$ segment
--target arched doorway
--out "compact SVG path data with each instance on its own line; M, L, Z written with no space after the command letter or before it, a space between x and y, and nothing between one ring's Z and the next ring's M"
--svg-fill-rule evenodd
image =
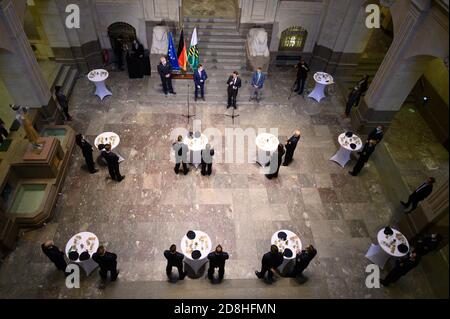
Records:
M116 47L117 41L120 37L122 39L124 46L130 48L133 40L137 39L136 30L134 27L127 23L123 22L118 22L111 24L108 28L108 35L110 39L113 50L116 51Z

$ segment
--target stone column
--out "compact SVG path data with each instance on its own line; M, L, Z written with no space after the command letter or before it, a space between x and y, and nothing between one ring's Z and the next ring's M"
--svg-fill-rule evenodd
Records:
M22 25L22 21L15 10L15 7L12 0L4 0L0 2L0 23L5 32L12 51L0 51L0 74L8 91L15 103L25 105L29 107L36 108L44 107L44 112L51 99L51 94L48 86L35 57L32 50Z
M365 132L370 130L380 124L388 126L392 119L400 108L423 73L427 63L430 57L409 57L415 41L418 41L415 37L421 27L430 6L430 0L415 0L409 2L409 7L395 33L394 40L379 69L373 80L365 97L358 108L352 115L352 124L355 129Z

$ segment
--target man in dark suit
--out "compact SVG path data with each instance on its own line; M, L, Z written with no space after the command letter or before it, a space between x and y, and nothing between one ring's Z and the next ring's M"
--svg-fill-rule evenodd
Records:
M218 273L219 277L219 281L222 281L224 276L225 266L225 261L230 258L229 257L228 253L224 252L221 245L218 245L215 250L215 251L208 254L209 265L208 274L208 278L213 281L213 277L215 269L215 268L219 268Z
M179 173L181 163L183 167L183 171L184 175L187 175L189 171L188 166L187 167L188 160L187 158L189 150L187 145L183 142L183 138L180 134L180 136L178 136L177 141L172 144L175 154L175 160L176 162L174 170L176 174L180 174Z
M91 174L98 172L98 169L95 168L95 164L93 158L93 148L91 144L87 141L85 139L83 135L79 133L76 137L76 143L80 148L85 159L86 165L88 169Z
M116 56L116 62L117 68L121 71L123 71L123 59L124 47L124 43L122 37L119 37L115 40L114 45L114 52Z
M0 145L4 142L3 135L6 139L7 138L9 134L8 133L7 129L5 128L5 124L3 120L0 117Z
M380 143L384 136L384 127L381 125L379 125L373 130L369 133L367 140L367 142L370 140L375 140L377 143L378 144Z
M259 66L257 69L253 74L251 83L252 87L252 92L249 101L251 101L254 99L259 103L261 99L261 92L263 88L265 81L266 77L261 68Z
M272 245L271 247L271 251L263 255L262 262L261 271L255 271L256 276L260 279L264 279L266 272L268 273L268 279L272 281L274 273L277 272L277 268L283 263L283 257L282 253L280 253L277 246L276 245Z
M357 176L368 161L372 153L374 152L375 148L377 142L374 140L369 140L365 145L363 149L360 153L359 158L353 169L353 171L349 171L349 174L353 176Z
M416 267L419 263L421 258L416 252L417 251L412 250L409 255L397 260L395 266L391 271L385 278L380 280L381 284L386 287L393 283L397 282L400 278Z
M356 99L355 105L358 106L360 102L361 97L367 92L369 85L369 75L365 75L363 79L360 80L357 84L357 86L361 89L359 90L359 94L357 97L357 101Z
M297 69L296 87L294 91L301 95L303 94L305 86L307 81L308 73L310 69L308 65L303 58L301 58L299 63L295 66Z
M213 157L215 153L210 144L207 144L204 150L201 151L201 173L204 177L206 175L210 176L212 172L212 167Z
M64 258L64 252L60 250L57 246L55 246L53 241L49 240L45 242L41 245L41 246L43 253L48 257L50 261L52 261L58 270L65 272L66 270L67 264Z
M283 144L280 143L276 152L274 152L271 156L269 169L269 173L265 175L268 179L277 178L278 176L279 170L282 163L283 155L284 157L285 152Z
M198 70L194 72L195 95L195 101L197 101L199 92L200 90L200 94L203 101L205 101L204 94L204 89L206 80L208 77L206 72L203 68L202 64L199 64L198 69Z
M99 246L96 253L93 254L92 259L99 265L100 269L99 273L102 279L106 281L108 270L111 274L111 281L116 281L119 273L117 269L117 255L113 253L106 251L105 246Z
M352 109L360 97L360 88L359 86L355 86L351 91L348 97L346 106L345 110L345 114L344 117L349 117Z
M176 244L172 244L169 249L164 251L164 255L167 260L166 273L168 278L171 279L172 267L177 267L179 275L179 280L184 280L186 273L183 269L183 263L184 255L176 251Z
M306 248L296 255L295 261L295 265L290 277L296 278L298 276L302 276L303 271L307 268L309 264L317 254L317 250L311 245L310 245L306 247Z
M122 176L119 169L119 156L111 151L111 144L106 144L104 150L101 154L105 159L107 163L109 172L110 175L113 180L120 182L126 177Z
M286 150L283 166L288 166L292 161L294 153L301 136L300 130L296 130L291 138L287 140L287 142L285 146Z
M164 93L167 97L168 93L172 94L176 94L173 89L172 84L172 77L171 79L172 73L172 69L171 65L167 61L165 57L164 56L160 58L160 62L157 67L158 72L160 76Z
M438 248L439 245L443 238L441 234L433 233L417 240L416 244L414 245L416 249L416 251L420 256L424 256Z
M404 203L402 200L401 203L405 208L405 213L409 214L417 208L419 202L424 200L425 199L431 194L433 189L433 184L435 183L435 179L436 178L430 177L424 182L410 195L407 203ZM407 208L411 205L412 205L411 209L407 211Z
M73 120L68 111L69 107L68 102L68 98L65 96L63 91L62 90L61 86L55 86L55 94L56 98L62 109L65 117L67 122Z
M227 109L231 107L237 108L236 104L237 94L238 96L238 91L241 86L241 80L237 71L234 71L227 81L228 88L227 92L228 94L228 98Z

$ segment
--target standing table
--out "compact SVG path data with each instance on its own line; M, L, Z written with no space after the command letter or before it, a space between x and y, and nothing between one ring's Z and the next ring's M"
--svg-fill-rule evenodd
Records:
M107 96L111 96L113 94L106 87L105 82L109 75L108 71L107 71L103 69L96 69L89 72L88 77L89 81L93 82L95 84L96 88L95 94L102 100Z
M99 265L92 259L92 255L96 252L99 246L99 241L96 235L90 232L80 232L72 237L67 243L65 248L65 252L67 257L70 261L70 263L76 264L83 268L88 277Z
M273 234L271 240L271 244L277 246L280 252L282 252L284 257L283 263L277 268L283 276L293 271L295 264L295 258L297 254L301 252L302 248L302 244L300 238L293 232L289 230L279 230Z
M257 147L257 158L256 162L260 165L264 167L269 165L271 156L278 148L279 143L279 139L275 135L268 133L262 133L257 136L255 143Z
M196 230L194 231L188 231L184 236L181 241L181 246L182 252L185 256L184 260L185 264L189 265L196 275L202 266L206 264L208 260L207 257L211 250L212 244L210 237L203 231Z
M307 96L311 98L312 98L319 102L324 98L326 97L325 92L325 87L334 83L333 77L331 75L324 72L318 72L313 75L316 84L314 90Z
M201 151L205 149L207 144L208 144L208 139L206 135L199 133L201 132L197 132L192 135L193 136L189 135L185 137L184 142L188 147L190 152L189 157L189 162L193 164L197 169L200 164L201 164Z
M363 147L362 140L358 136L350 132L341 134L338 138L338 141L340 145L340 148L334 156L329 160L335 162L339 164L343 169L350 160L350 156L353 151L358 151Z

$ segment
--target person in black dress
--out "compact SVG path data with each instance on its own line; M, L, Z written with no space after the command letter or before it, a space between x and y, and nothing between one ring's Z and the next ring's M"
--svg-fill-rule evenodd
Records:
M201 151L201 174L204 176L208 175L209 176L211 175L212 171L212 167L213 157L215 153L210 144L207 144L204 150Z
M218 276L219 281L222 281L224 276L225 268L225 261L230 258L229 257L228 253L224 252L221 245L218 245L215 250L215 251L208 254L209 265L208 274L208 278L213 281L213 277L215 269L215 268L219 268L218 273L219 278Z
M236 102L239 89L241 86L241 80L239 77L239 73L235 70L229 78L228 77L227 84L228 88L227 90L228 98L227 109L231 107L237 108Z
M256 276L260 279L264 278L266 273L268 273L268 279L272 281L274 273L277 272L277 268L283 263L283 254L279 252L278 248L275 244L271 246L271 251L263 255L262 262L261 271L255 271Z
M426 181L421 184L409 197L407 203L401 201L401 203L405 208L405 213L409 214L410 213L416 209L419 203L419 202L424 200L431 194L433 189L433 185L436 181L434 177L429 177ZM410 205L411 209L407 210Z
M294 278L298 276L302 276L303 272L308 266L313 259L317 254L317 250L311 245L310 245L306 247L306 248L296 255L294 268L290 276Z
M66 273L66 270L67 264L64 258L64 252L60 250L57 246L55 246L53 241L49 240L40 245L43 252L49 259L49 260L53 262L57 269Z
M409 255L397 260L395 266L385 278L380 280L381 284L386 287L393 283L397 282L400 278L416 267L420 263L421 258L414 249L409 254Z
M93 148L91 144L87 141L85 139L83 135L79 133L76 137L76 143L80 148L85 159L86 165L88 169L91 174L98 172L98 169L95 168L95 164L93 158Z
M178 252L177 253L176 245L172 244L169 249L164 251L164 257L167 259L166 274L170 281L172 272L172 267L177 267L180 281L181 280L185 280L184 279L187 273L183 270L183 263L184 255Z
M106 144L104 150L101 154L107 162L109 173L112 179L116 181L120 182L126 177L121 175L119 168L119 156L111 151L111 144Z
M188 158L187 160L189 150L187 145L183 142L183 138L180 134L180 136L178 136L177 141L172 144L175 154L175 159L176 163L174 169L175 173L179 175L179 171L182 163L183 169L184 176L185 175L187 175L189 171L187 164L188 162Z
M116 281L119 273L117 269L117 255L113 253L106 251L105 246L99 246L96 253L92 254L92 259L99 265L100 269L99 273L102 279L106 281L108 270L111 275L111 281Z
M56 98L62 109L65 117L67 122L73 120L68 111L69 107L68 103L68 99L64 94L63 90L62 90L61 86L55 86L55 94Z
M7 138L9 134L8 133L7 129L5 128L5 124L3 120L0 117L0 145L2 144L4 140L3 137Z
M360 153L359 158L352 171L349 171L349 174L353 176L357 176L368 161L371 155L374 151L377 143L375 140L369 140L365 145L363 149Z
M301 136L300 130L296 130L291 138L287 140L286 147L285 145L286 151L283 166L288 166L292 161L294 153Z
M277 178L278 176L279 170L282 163L282 160L285 153L284 146L280 143L276 152L273 153L270 160L269 173L265 175L268 179Z
M169 93L174 95L176 94L173 89L172 82L172 69L171 65L167 61L165 57L164 56L160 58L160 62L157 67L158 72L160 76L162 84L164 94L167 96Z
M295 66L297 68L297 72L296 85L294 92L298 92L299 95L302 95L307 81L308 73L310 69L308 65L303 58L301 58L299 63Z

